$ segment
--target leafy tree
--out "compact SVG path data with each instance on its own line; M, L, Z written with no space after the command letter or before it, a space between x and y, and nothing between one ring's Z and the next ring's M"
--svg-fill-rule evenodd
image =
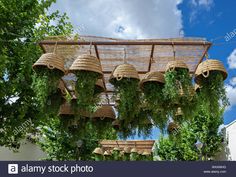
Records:
M157 146L156 147L155 154L159 156L163 160L200 160L198 159L206 160L214 155L221 150L222 135L218 133L218 128L223 122L222 116L212 116L212 114L207 114L209 113L207 109L204 105L201 105L198 114L194 117L192 121L186 122L181 125L178 130L176 130L173 134L166 137L161 137ZM203 148L199 150L194 146L198 139L200 141L203 143Z
M50 35L65 35L73 33L72 26L68 21L66 14L60 15L58 11L48 15L47 16L46 11L55 0L0 0L0 70L0 145L15 149L19 147L19 140L25 136L26 132L33 131L35 126L39 124L42 117L44 117L39 108L35 98L35 92L31 87L33 74L32 65L40 56L42 52L37 44L37 42ZM20 132L17 134L13 134L14 130L24 122L31 119L33 123L31 127L24 132ZM52 25L51 21L55 21L54 25Z
M65 129L62 123L58 117L54 117L45 125L40 127L39 133L41 138L38 141L38 143L47 154L48 156L45 160L93 160L93 156L92 153L95 148L99 146L98 141L104 139L116 139L117 137L114 131L111 126L101 133L100 134L98 129L95 124L89 121L83 127L86 131L81 137L81 134L75 131L69 131Z

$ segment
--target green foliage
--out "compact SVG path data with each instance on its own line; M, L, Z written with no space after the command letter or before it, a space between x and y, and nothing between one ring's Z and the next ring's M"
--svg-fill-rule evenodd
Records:
M115 80L111 83L115 86L115 96L119 98L119 102L117 107L118 111L118 118L120 121L120 134L122 137L126 137L131 135L134 134L134 130L137 126L134 121L138 116L140 109L140 97L141 93L139 89L139 80L131 78L123 78L123 79L119 81ZM146 119L142 117L138 117L140 122L140 119Z
M212 117L214 116L208 114L207 108L203 105L201 105L201 110L200 108L197 115L189 122L182 123L180 127L175 134L171 135L165 138L161 137L158 143L158 147L156 147L155 154L159 156L163 160L199 160L202 156L205 161L209 157L213 157L216 153L220 151L221 147L221 142L222 136L218 132L218 128L223 122L222 116L218 116ZM196 141L199 140L203 143L203 148L199 151L195 146Z
M163 92L164 84L162 84L154 82L148 82L143 85L144 101L145 104L146 102L145 108L147 111L148 112L147 115L149 115L152 119L155 125L159 127L162 132L163 132L166 125L168 119L167 114L165 98L163 94Z
M208 110L208 114L212 114L212 115L217 117L221 115L224 110L229 104L228 98L227 98L222 75L220 72L215 71L210 73L209 77L205 78L203 78L201 82L201 86L199 96L198 101L200 105L204 105L207 109Z
M59 83L62 75L60 71L56 70L52 70L43 68L40 69L42 69L39 74L33 75L32 89L35 91L36 98L36 102L38 102L40 107L43 112L44 113L48 113L50 116L50 113L57 114L59 109L59 107L62 103L62 96L60 91L58 88Z
M120 100L118 107L119 119L124 120L127 124L133 121L136 115L138 115L139 111L140 99L139 82L137 79L127 78L123 78L123 79L114 83L115 89L115 95L118 96L119 96Z
M81 110L85 110L89 112L94 112L96 104L98 101L97 93L95 91L95 85L99 77L99 74L94 72L88 71L77 71L76 76L77 76L76 89L78 93L77 100L77 108L79 108Z
M166 103L168 115L172 117L176 122L180 122L180 123L184 120L191 118L193 116L196 105L196 97L195 97L191 82L191 78L187 69L182 68L178 68L178 69L167 71L164 76L165 78L165 87L163 90L163 94L166 100ZM175 115L178 107L180 107L181 108L183 112L183 116L176 117Z
M64 117L60 119L55 117L49 121L46 125L41 128L40 135L41 139L39 143L43 150L43 151L47 153L47 160L93 160L92 152L98 145L98 141L101 139L116 139L116 133L112 130L111 126L105 130L101 134L94 123L88 120L84 120L84 121L80 119L77 126L66 128L63 125L61 119L69 118L70 117ZM81 129L86 130L81 134ZM80 140L81 146L77 145Z

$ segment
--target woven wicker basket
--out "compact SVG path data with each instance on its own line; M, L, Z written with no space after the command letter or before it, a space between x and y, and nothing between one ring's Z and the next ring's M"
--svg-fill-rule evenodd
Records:
M198 65L195 75L195 82L198 84L200 84L202 79L207 78L211 72L216 71L220 72L222 74L224 81L227 77L227 75L228 75L226 70L224 66L219 60L209 59L207 60L206 60Z
M112 124L112 125L115 130L119 130L120 126L120 124L119 119L118 121L117 119L113 121Z
M162 73L158 72L149 72L147 73L146 73L144 77L140 83L140 87L143 88L143 85L148 82L156 82L162 84L164 84L165 83L164 76Z
M122 150L118 147L114 147L113 150L114 151L120 151Z
M151 155L151 152L146 150L144 150L142 154L142 155L147 156Z
M131 153L138 153L138 152L137 148L132 148L131 151Z
M98 80L95 85L95 86L99 88L99 91L100 89L103 93L105 90L105 86L104 88L103 80L102 79L98 79Z
M60 81L58 87L58 88L64 97L65 95L66 97L67 92L66 94L66 90L64 82L61 80Z
M139 76L137 71L133 65L129 64L122 64L118 66L113 70L113 71L110 77L109 81L111 82L115 79L119 81L120 80L124 78L129 78L138 79L139 81Z
M106 156L111 156L111 152L108 150L106 151L105 151L103 155Z
M178 130L178 128L179 128L177 124L173 122L171 122L168 124L168 128L167 128L169 133L173 133L171 132Z
M116 118L115 112L114 111L112 107L110 106L103 106L99 108L92 116L94 118L100 118L101 120L106 119L115 120Z
M138 154L141 155L143 154L144 150L140 149L139 151L138 149Z
M96 154L103 155L103 150L100 148L95 148L93 152L93 154Z
M188 66L182 61L176 60L168 62L168 64L166 66L166 71L169 71L174 70L180 68L184 69L188 69L189 70Z
M199 84L195 84L194 87L195 92L199 92L201 87Z
M98 59L94 56L86 54L83 54L85 55L78 56L69 69L71 72L82 71L80 70L85 71L90 71L95 72L99 74L99 78L102 78L103 76L101 64L99 60L100 59Z
M192 87L194 86L189 86L187 90L187 91L189 95L194 96L195 92L194 88ZM181 96L185 96L186 94L182 88L180 88L179 91L179 95Z
M59 114L58 114L59 116L68 115L74 115L79 113L74 111L76 110L73 110L72 105L67 102L68 103L64 103L64 104L60 106ZM90 117L89 114L90 113L82 112L80 110L80 115L83 117L88 118Z
M39 69L43 67L47 67L49 69L56 69L62 72L62 74L63 76L65 72L64 67L64 60L54 53L46 53L42 55L33 65L33 69L35 70Z
M178 107L176 112L175 115L176 116L182 116L183 115L183 111L182 111L181 107Z
M124 153L130 153L131 152L131 148L129 147L124 147Z

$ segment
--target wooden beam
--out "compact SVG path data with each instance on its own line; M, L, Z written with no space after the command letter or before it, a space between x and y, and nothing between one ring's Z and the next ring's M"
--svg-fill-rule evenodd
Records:
M97 45L94 45L96 56L99 60L100 59L97 47Z
M193 73L192 72L194 78L194 76L198 66L203 60L208 51L212 45L211 43L208 45L203 45L206 47L205 50L202 55L199 61L198 60L198 64L197 64L195 69Z
M153 43L152 47L149 61L148 72L150 72L153 58L153 56L155 45Z
M207 41L91 41L93 42L85 41L45 41L47 40L39 42L39 45L55 45L57 42L57 45L90 45L91 43L94 45L211 45L211 43Z

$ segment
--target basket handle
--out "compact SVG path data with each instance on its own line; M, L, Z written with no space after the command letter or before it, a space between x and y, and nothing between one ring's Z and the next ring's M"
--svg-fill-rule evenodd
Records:
M208 63L207 65L208 60L205 61L206 65L206 70L204 72L202 68L201 74L204 75L202 76L206 78L209 77L209 72L210 74L208 67ZM205 73L206 71L206 75Z
M122 80L124 76L119 74L117 74L116 79L118 81Z
M173 64L171 64L168 69L170 71L174 71L175 69L175 65Z
M65 89L61 89L60 88L62 95L66 95L67 93Z
M48 62L47 67L50 69L54 69L55 67L49 63Z
M206 78L209 77L209 70L203 71L203 69L201 74L204 75L202 76ZM206 71L206 75L205 73Z

